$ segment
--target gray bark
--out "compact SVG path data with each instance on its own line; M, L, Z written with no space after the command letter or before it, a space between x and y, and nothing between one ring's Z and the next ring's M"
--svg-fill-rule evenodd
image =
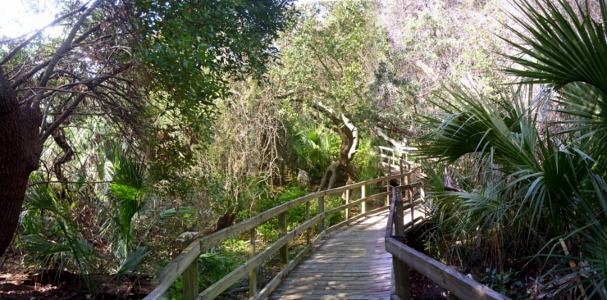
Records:
M41 115L38 110L25 106L20 106L8 81L0 69L0 257L4 254L11 242L18 223L28 181L29 174L37 168L42 150L42 146L38 137L38 132L41 121Z

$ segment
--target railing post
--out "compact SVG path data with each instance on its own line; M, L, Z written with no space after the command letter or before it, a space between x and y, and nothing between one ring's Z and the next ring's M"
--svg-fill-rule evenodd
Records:
M310 217L310 203L308 200L306 203L306 221L309 221ZM308 228L306 231L306 245L309 245L310 243L311 228Z
M388 194L386 196L386 201L385 205L388 206L390 205L390 197L391 187L390 180L386 180L386 191Z
M249 298L254 297L257 293L258 292L257 287L257 268L252 270L249 273ZM254 258L256 254L256 229L254 228L250 230L250 245L251 243L250 252L250 258Z
M400 154L399 157L399 163L400 175L403 175L404 171L403 164L402 154ZM404 183L404 178L402 177L400 177L400 184L403 185Z
M361 199L366 198L366 185L362 185L361 188ZM361 213L366 213L366 201L363 201L361 204Z
M392 175L391 171L392 173L392 167L391 156L388 156L387 154L388 166L388 176L391 176Z
M284 212L278 215L279 221L279 236L282 237L286 235L287 233L287 217L286 212ZM281 268L284 268L288 263L288 243L281 247L280 250L280 258Z
M412 227L413 225L414 227L414 219L415 221L414 213L415 207L414 209L413 202L412 187L410 188L408 188L405 194L406 195L406 199L410 200L409 201L411 212ZM409 185L411 184L411 173L408 173L406 177L406 184Z
M318 198L318 214L320 214L324 213L324 197L322 196ZM321 233L324 231L325 227L325 219L324 217L319 220L319 233Z
M393 220L395 232L395 236L402 236L404 233L404 227L403 206L403 202L401 198L401 192L400 187L392 187L392 195L395 206L393 214Z
M347 206L349 204L350 196L350 190L348 190L350 189L346 190L345 202ZM345 220L348 220L349 218L349 208L346 208L345 211Z
M195 300L199 292L198 283L198 259L196 258L184 271L182 274L183 282L183 300Z
M401 299L411 299L411 291L409 277L408 266L403 262L393 255L392 261L393 265L393 274L395 291L397 296ZM395 235L399 236L404 234L403 205L403 202L401 198L401 191L399 187L395 187L392 189L392 193L394 204L393 221L395 229Z

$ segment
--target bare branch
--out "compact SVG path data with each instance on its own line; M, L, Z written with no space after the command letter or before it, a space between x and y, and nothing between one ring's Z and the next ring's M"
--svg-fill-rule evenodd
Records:
M83 94L78 95L72 102L63 112L40 136L40 142L43 143L49 137L51 133L59 127L75 110L79 103L85 99L88 94ZM118 69L114 70L113 74L100 77L90 81L96 86L100 86L103 82L124 71L128 69L132 66L132 61ZM89 86L92 90L94 87Z
M63 43L55 53L49 64L38 85L42 87L46 86L50 77L53 73L55 67L63 55L68 52L77 33L86 19L104 0L97 0L89 6L80 17L76 23L72 28L68 36ZM33 107L38 108L43 95L40 95L40 97L36 97L33 102Z
M22 84L29 78L30 78L35 74L41 70L46 67L51 63L52 59L49 59L38 65L37 65L21 76L14 81L11 86L13 89ZM80 43L97 30L101 28L101 24L97 24L97 25L93 27L76 39L71 44L71 46L68 51L80 45Z
M77 10L68 13L56 19L49 24L45 26L37 31L29 38L23 42L15 48L0 62L0 66L4 65L7 62L23 48L28 45L31 41L49 27L54 26L61 21L77 13L85 10L86 6L87 5L83 5Z

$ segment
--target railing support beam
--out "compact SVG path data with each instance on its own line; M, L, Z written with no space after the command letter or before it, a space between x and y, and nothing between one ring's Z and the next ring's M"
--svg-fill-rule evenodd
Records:
M198 259L195 259L185 270L182 275L183 277L183 300L195 300L199 292L198 281Z
M367 198L366 197L366 185L362 185L361 188L361 199ZM366 201L363 201L361 204L361 213L366 213Z
M324 197L322 196L318 198L318 214L322 214L324 211ZM325 230L325 218L321 218L319 221L319 234Z
M279 236L282 237L286 235L287 233L287 216L286 212L282 212L284 213L279 214L278 219L279 217ZM280 250L280 259L281 269L285 267L288 263L288 243L281 247Z
M386 191L388 194L386 195L385 206L389 206L390 205L390 201L391 185L390 180L386 180Z
M396 295L401 299L411 299L411 290L409 276L408 266L404 262L400 261L397 257L393 257L392 260L393 264L393 268L395 289Z
M306 203L306 221L309 221L310 217L310 203L308 200ZM306 245L309 245L310 243L311 232L311 228L308 228L306 231Z
M258 279L257 276L257 271L258 270L254 269L249 272L249 298L254 296L258 293L257 284ZM254 228L250 230L250 258L254 258L256 255L256 229Z
M350 196L350 190L348 189L345 194L345 203L346 205L349 204ZM346 208L345 211L345 220L348 220L349 218L349 208Z
M395 291L396 295L401 299L411 299L411 291L408 266L396 257L393 256L392 262L393 264L393 271ZM394 225L394 236L402 236L404 233L403 204L400 187L392 187L392 196L394 204L394 210L392 213L392 221ZM408 187L405 193L408 193L409 189ZM388 224L388 226L392 226L392 224Z

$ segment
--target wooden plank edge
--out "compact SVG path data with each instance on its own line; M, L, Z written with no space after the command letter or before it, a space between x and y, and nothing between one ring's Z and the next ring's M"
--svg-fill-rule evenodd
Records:
M403 300L394 293L391 293L390 295L390 299L393 300Z
M294 259L289 262L287 266L276 275L258 294L254 296L249 298L249 300L253 300L266 299L278 286L294 268L303 258L307 254L311 251L313 244L311 243L306 246Z
M199 294L196 299L213 299L222 293L230 286L236 282L250 271L263 264L265 260L270 258L275 253L283 246L285 245L296 236L303 233L307 229L320 220L324 215L320 214L292 230L262 251L253 258L252 258L209 287Z
M159 285L149 294L143 300L155 300L163 297L173 283L200 254L200 244L196 243L197 244L191 243L179 256L169 263L169 264L162 272L158 281Z
M469 278L449 267L435 260L392 238L386 238L386 250L400 260L424 275L433 281L457 296L461 299L468 300L474 300L478 299L485 300L505 300L509 298Z

